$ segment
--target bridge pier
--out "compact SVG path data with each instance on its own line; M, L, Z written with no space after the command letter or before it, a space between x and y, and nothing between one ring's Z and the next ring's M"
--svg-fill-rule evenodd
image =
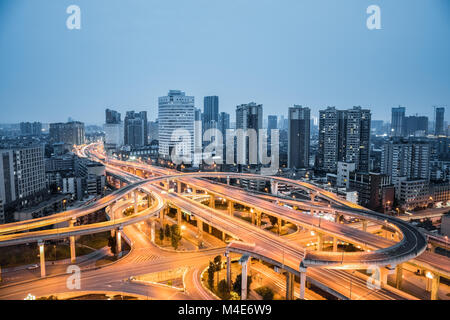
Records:
M40 266L41 276L42 278L46 277L46 273L45 258L45 252L44 241L40 240L38 241L40 260Z
M197 222L198 238L198 246L200 247L202 245L203 239L203 222L199 219L197 217Z
M278 182L272 180L270 181L271 185L271 191L272 195L277 196L278 194Z
M259 227L261 226L261 219L262 213L258 211L256 213L256 226Z
M209 204L210 208L216 209L215 208L215 196L212 194L210 194L210 202Z
M75 263L76 261L76 251L75 236L71 236L69 237L70 245L71 263ZM76 221L76 219L71 219L69 222L69 227L73 227Z
M231 217L233 214L234 209L234 205L233 201L229 200L228 201L228 213Z
M133 197L134 211L135 216L138 212L138 198L137 191L136 189L133 193Z
M241 280L241 300L247 300L247 283L248 285L247 279L249 271L249 266L251 262L251 257L246 255L241 257L240 261L241 267L242 265Z
M227 185L230 185L230 178L228 175L226 179L227 183L226 181Z
M367 220L363 220L362 223L362 230L365 232L367 232Z
M167 205L166 203L166 207L162 208L159 213L159 222L162 228L164 228L164 219L165 211L167 207Z
M305 292L306 278L306 274L307 268L303 266L302 262L300 265L300 270L299 268L300 274L300 299L303 300L305 299Z
M335 237L333 237L333 252L337 252L338 245L337 241L337 238Z
M319 251L323 251L323 235L322 233L318 233L317 246L317 250Z
M229 290L231 290L231 259L230 254L227 250L225 253L227 268L227 285Z
M400 264L396 266L396 287L397 289L401 289L402 285L403 277L403 266L404 265Z
M116 231L116 254L120 257L122 253L121 237L122 229L123 231L122 227L119 227Z
M286 300L294 300L294 274L290 273L291 272L286 271Z
M433 278L431 281L431 300L438 300L438 291L440 283L440 276L435 274L433 274Z
M336 213L335 216L335 222L338 223L340 222L340 219L342 215L338 213Z
M177 181L176 182L176 193L180 194L181 192L181 182Z
M278 235L281 235L282 229L282 222L281 218L278 218L277 221L278 229L277 233L278 231Z
M178 206L177 211L177 223L181 228L182 220L182 212L180 208Z

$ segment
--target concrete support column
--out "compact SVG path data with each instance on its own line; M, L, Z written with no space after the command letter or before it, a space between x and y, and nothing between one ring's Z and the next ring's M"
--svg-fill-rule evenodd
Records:
M261 226L261 217L262 213L257 211L256 214L256 226L259 227Z
M271 191L272 195L273 195L277 196L278 194L278 182L271 180Z
M147 195L147 202L148 208L150 208L152 204L151 195L149 192Z
M227 181L227 185L230 185L230 178L231 177L227 176L226 181Z
M380 267L380 284L381 288L385 288L387 284L388 277L389 271L387 267Z
M181 182L177 181L176 182L176 193L180 194L181 192Z
M167 191L170 189L170 179L166 179L166 183L165 188Z
M231 260L230 253L228 252L225 253L226 258L227 270L227 285L229 290L231 290Z
M197 194L197 189L194 187L190 188L192 189L192 194Z
M438 291L440 283L440 276L435 274L434 273L433 278L431 281L431 300L438 300Z
M367 220L363 220L362 223L362 230L365 232L367 232Z
M233 201L229 200L228 201L228 213L229 215L233 215L234 211L234 205Z
M119 257L121 256L122 247L121 243L122 227L121 227L116 230L116 252Z
M181 229L182 219L182 212L180 208L177 208L177 223L180 227Z
M400 264L396 266L396 287L397 289L401 289L402 285L403 277L403 266L404 265Z
M222 232L222 241L226 242L225 241L226 237L226 233L224 232Z
M210 194L210 207L214 209L215 207L215 196L212 194Z
M281 235L282 229L282 222L281 218L279 218L277 219L278 231L278 235Z
M333 237L333 252L337 252L338 245L337 238L335 237Z
M322 233L318 233L317 246L317 250L319 251L323 251L323 235Z
M133 198L134 210L134 214L137 214L138 212L138 197L136 189L133 193Z
M251 222L253 226L255 223L255 213L253 212L251 212Z
M208 225L208 233L211 234L212 234L212 227L209 223Z
M198 245L200 246L202 244L203 238L203 222L197 218L197 222L198 236Z
M251 262L251 257L249 256L243 256L241 259L242 270L241 289L241 300L247 300L247 278L249 271L249 266Z
M75 240L75 236L71 236L69 237L70 243L70 249L71 259L71 263L75 263L76 261L76 253ZM71 219L69 223L69 227L73 227L76 221L76 219Z
M39 239L38 243L40 259L40 266L41 276L42 278L46 277L46 273L45 258L45 252L44 241L40 240Z
M288 272L286 272L286 300L294 300L294 276L292 273Z
M306 278L306 274L307 268L300 265L300 299L303 300L305 299L305 292Z

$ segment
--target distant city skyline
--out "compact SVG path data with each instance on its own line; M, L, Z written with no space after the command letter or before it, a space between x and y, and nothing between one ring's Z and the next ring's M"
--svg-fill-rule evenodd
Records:
M45 123L66 121L68 117L90 124L103 124L105 108L111 108L124 114L130 110L146 110L151 121L157 117L158 98L173 89L187 92L196 98L196 108L203 109L203 97L218 95L220 100L219 110L230 114L233 122L236 106L252 102L264 105L264 119L270 114L287 116L289 107L300 105L311 109L311 117L318 117L319 111L330 105L342 110L358 106L372 110L372 119L390 121L391 108L400 105L406 108L406 115L418 114L427 116L433 121L433 106L447 106L444 120L449 121L450 113L450 43L444 39L450 39L450 3L446 0L428 2L417 0L377 1L382 13L382 30L366 29L366 9L374 1L350 0L343 5L330 0L320 2L285 0L285 5L263 0L250 0L233 3L222 1L129 1L126 6L120 1L75 1L81 9L81 30L67 30L65 22L67 18L66 9L73 1L41 1L5 0L0 3L0 100L2 109L9 112L2 114L1 123L17 123L23 121L39 121ZM253 24L247 23L250 16Z

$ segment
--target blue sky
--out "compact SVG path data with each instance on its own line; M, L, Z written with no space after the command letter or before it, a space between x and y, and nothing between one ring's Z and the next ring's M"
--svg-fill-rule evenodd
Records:
M407 108L407 114L424 114L432 117L432 105L450 105L450 0L444 0L214 0L35 0L0 0L0 122L37 121L47 122L64 121L69 117L89 123L103 123L105 107L111 107L122 112L129 110L148 110L150 120L157 116L157 97L167 94L169 89L178 89L195 96L197 107L203 108L203 95L216 95L220 96L220 109L234 115L235 105L252 101L264 104L264 117L270 114L287 114L287 108L294 104L309 106L314 117L319 110L329 105L345 109L358 105L372 108L372 119L389 120L391 107L401 105ZM366 26L366 8L372 4L380 5L382 30L368 30ZM71 3L81 7L81 30L67 30L66 25L66 9ZM445 115L449 120L450 106Z

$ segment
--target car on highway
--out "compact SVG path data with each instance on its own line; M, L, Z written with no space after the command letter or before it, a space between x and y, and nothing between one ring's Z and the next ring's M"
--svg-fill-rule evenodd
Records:
M32 265L27 267L28 270L33 270L39 268L39 265L35 264Z

